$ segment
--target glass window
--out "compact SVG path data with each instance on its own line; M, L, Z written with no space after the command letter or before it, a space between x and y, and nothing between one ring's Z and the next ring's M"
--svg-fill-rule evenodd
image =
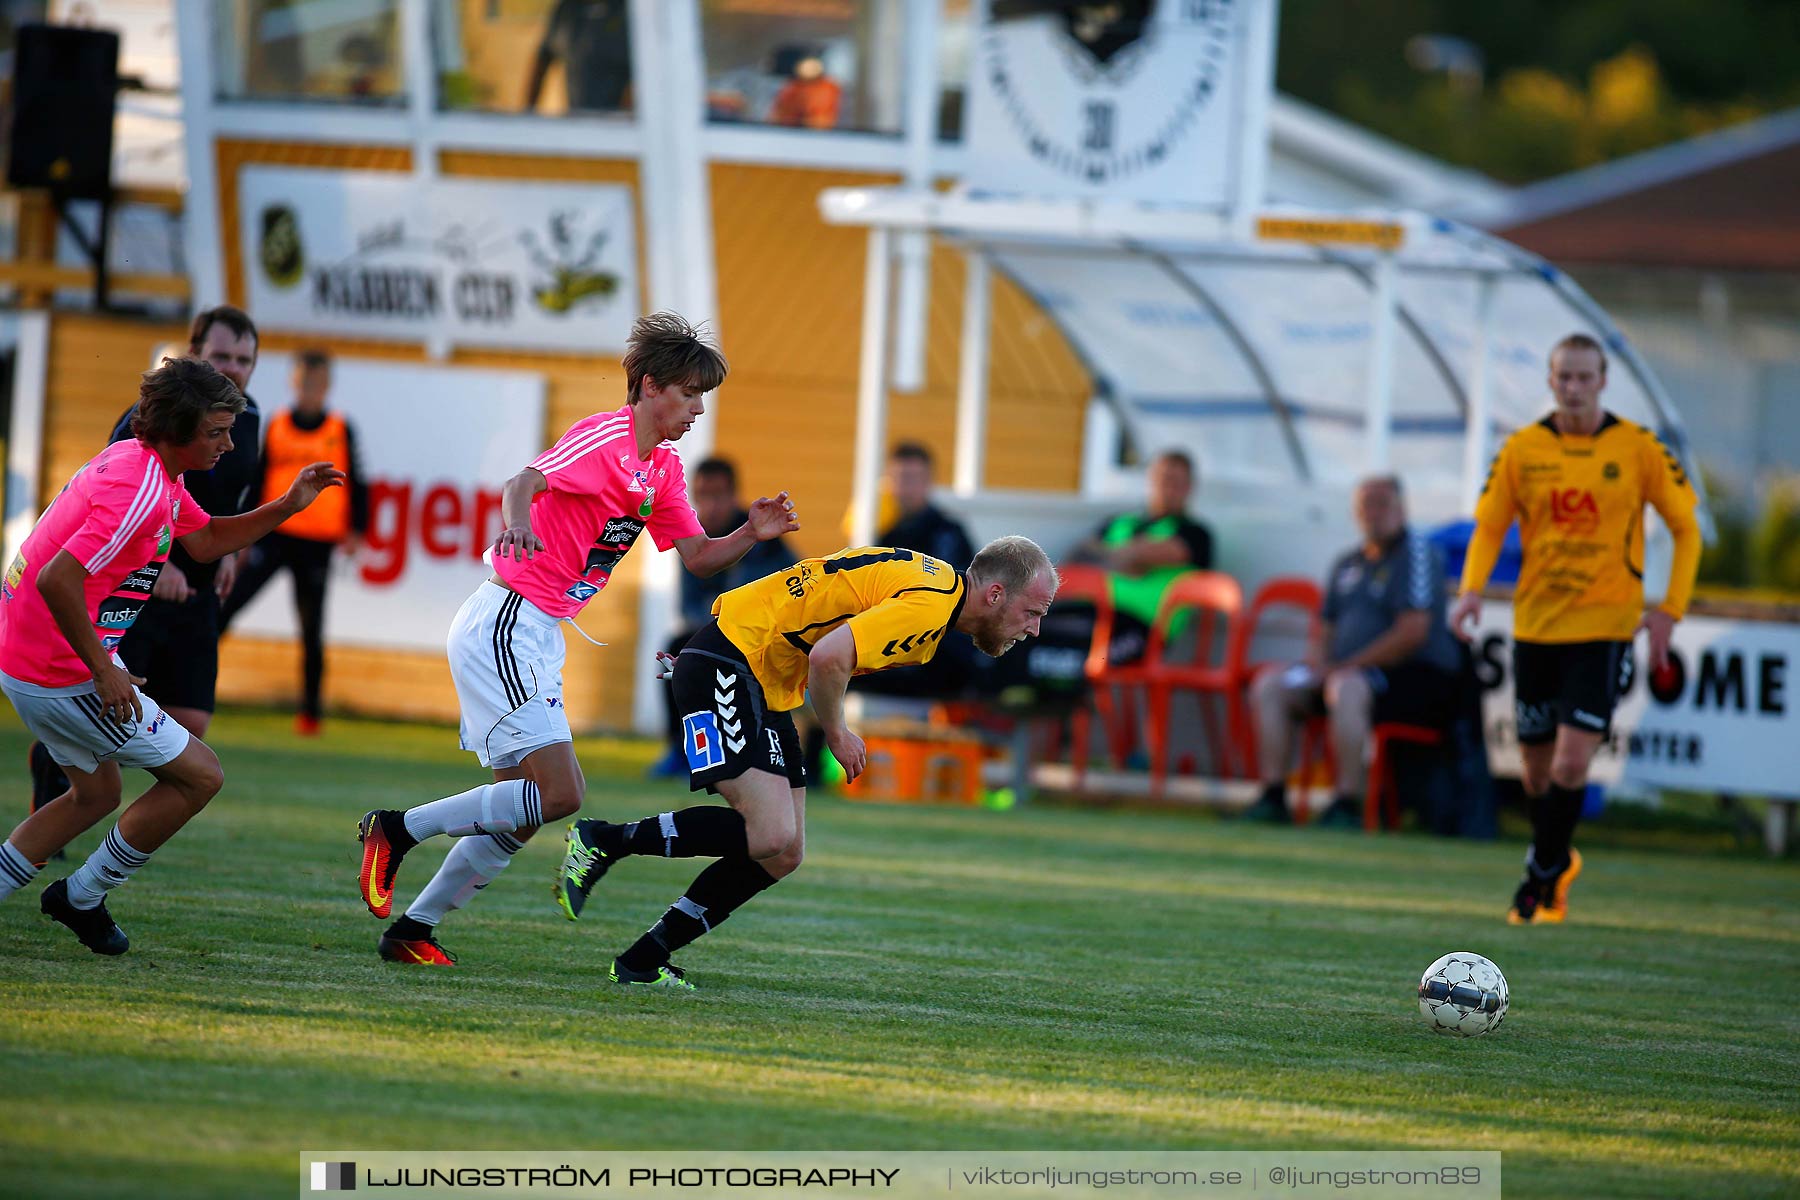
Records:
M904 23L901 0L702 0L701 8L709 119L715 122L738 122L792 127L899 133L902 120L902 59Z
M973 38L971 0L944 0L941 11L937 51L940 91L938 118L938 137L955 142L961 139L964 125L965 101Z
M555 114L627 112L632 106L628 0L433 0L432 38L438 74L439 105L446 109Z
M398 0L213 0L219 96L230 99L294 100L397 105L404 101Z

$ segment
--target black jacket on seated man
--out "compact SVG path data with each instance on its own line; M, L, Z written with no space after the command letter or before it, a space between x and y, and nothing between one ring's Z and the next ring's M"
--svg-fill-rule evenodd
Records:
M946 562L958 570L967 568L976 550L962 525L932 504L928 504L915 513L901 516L892 526L880 533L876 541L882 545L914 550Z

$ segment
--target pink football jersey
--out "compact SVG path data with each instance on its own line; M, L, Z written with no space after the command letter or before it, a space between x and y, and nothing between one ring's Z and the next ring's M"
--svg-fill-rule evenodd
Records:
M630 406L584 418L529 465L544 475L549 487L531 501L531 526L546 548L527 561L495 555L494 571L509 586L553 618L573 617L602 589L639 534L648 528L658 550L667 550L679 539L704 533L689 503L681 460L670 441L657 444L646 461L638 459L633 429L634 409Z
M112 653L145 604L174 540L198 529L211 520L178 478L171 478L156 453L141 441L131 439L113 443L80 468L38 521L0 584L0 671L24 683L50 688L74 687L90 681L90 672L57 626L36 584L40 570L61 551L68 551L88 573L84 588L87 613L104 648Z

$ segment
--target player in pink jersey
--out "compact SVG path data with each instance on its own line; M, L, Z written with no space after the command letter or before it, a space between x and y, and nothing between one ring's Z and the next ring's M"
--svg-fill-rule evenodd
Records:
M70 780L69 790L29 815L0 847L0 898L31 882L46 859L118 806L122 796L121 766L143 766L157 782L128 808L82 868L44 889L39 906L98 954L124 954L130 943L106 910L105 894L126 880L218 792L224 778L214 753L140 691L114 651L149 596L175 540L197 561L209 562L249 545L312 502L323 488L342 485L343 474L324 462L302 471L284 496L244 515L213 518L198 506L181 480L185 471L211 469L232 446L231 427L246 401L232 382L204 360L169 359L143 375L131 440L114 443L78 470L33 528L0 585L0 688Z
M449 965L454 961L434 938L438 923L499 874L540 824L577 812L585 789L563 703L562 678L565 644L560 627L605 588L618 564L646 528L659 551L675 547L687 568L703 578L732 566L754 545L800 528L787 492L753 502L746 523L722 538L708 538L690 507L682 465L673 445L704 412L704 395L722 384L728 369L723 356L679 316L661 312L635 322L624 358L628 402L618 410L587 416L503 487L503 530L493 548L493 574L462 607L450 630L446 648L461 707L461 744L494 772L494 782L408 810L374 810L358 825L364 853L358 887L373 915L390 916L394 878L401 859L421 839L445 833L457 840L435 877L377 942L382 958L406 964Z

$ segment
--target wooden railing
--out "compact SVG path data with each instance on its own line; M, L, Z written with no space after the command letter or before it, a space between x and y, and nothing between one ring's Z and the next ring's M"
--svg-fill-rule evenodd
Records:
M10 192L18 199L18 232L15 259L0 262L0 287L18 288L17 306L23 308L47 308L58 289L93 289L96 275L91 265L64 265L56 261L58 220L48 193L35 188ZM113 271L108 276L108 293L186 299L192 290L186 275ZM178 214L184 209L184 193L172 188L121 188L115 193L114 210L127 205L150 205Z

